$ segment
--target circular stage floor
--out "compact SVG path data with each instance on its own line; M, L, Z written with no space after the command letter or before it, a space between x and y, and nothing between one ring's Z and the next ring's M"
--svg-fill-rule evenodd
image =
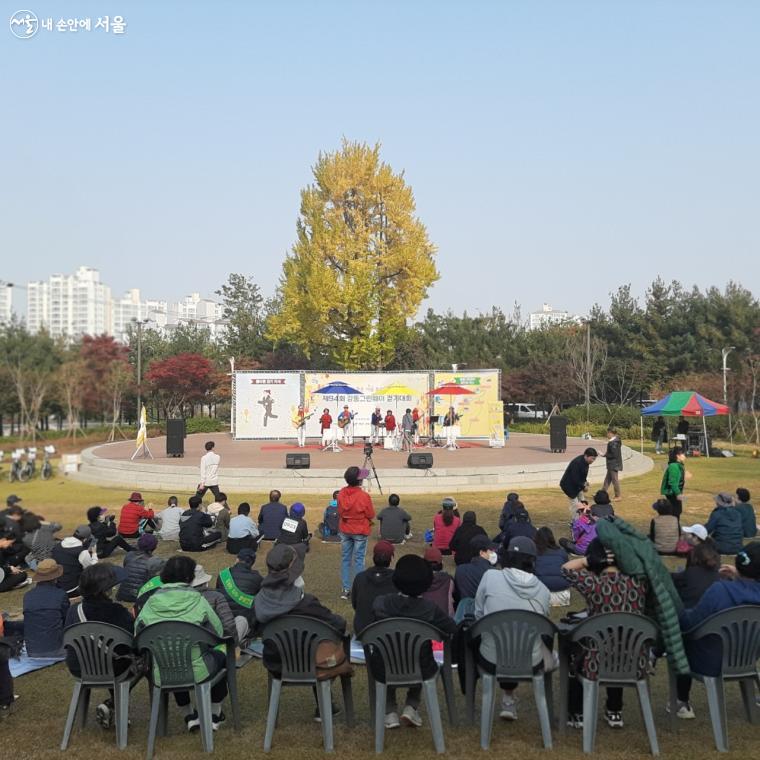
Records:
M214 440L221 458L220 486L231 493L265 492L275 487L290 493L329 493L343 484L342 475L347 466L364 464L363 441L358 440L353 447L344 445L341 452L323 451L316 441L309 441L304 449L299 449L293 440L267 441L235 441L226 433L189 435L185 440L185 457L167 458L165 437L148 439L154 459L140 457L130 460L135 450L133 440L95 446L83 452L81 469L74 477L90 483L156 490L193 491L199 482L199 464L205 441ZM384 492L415 493L453 493L465 491L508 490L519 487L556 487L568 461L590 445L604 451L604 442L569 438L566 452L559 454L549 452L549 435L512 434L504 448L490 448L486 441L461 441L459 450L419 447L415 451L433 453L433 468L425 471L406 468L407 453L388 451L376 446L373 460ZM653 468L652 460L624 446L624 476L641 474ZM285 470L286 453L310 454L310 469ZM604 460L599 458L589 474L593 483L604 479Z

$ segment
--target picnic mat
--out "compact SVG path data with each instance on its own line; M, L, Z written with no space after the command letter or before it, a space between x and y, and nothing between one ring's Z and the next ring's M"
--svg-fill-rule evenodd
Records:
M40 658L32 658L23 653L19 658L10 658L9 663L10 675L15 678L28 673L51 666L63 661L64 657Z

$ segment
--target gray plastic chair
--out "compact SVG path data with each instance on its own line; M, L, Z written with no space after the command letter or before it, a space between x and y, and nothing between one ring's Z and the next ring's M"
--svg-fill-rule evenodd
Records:
M450 710L453 714L453 688L450 665L450 636L430 624L406 618L390 618L370 624L357 637L363 646L365 653L370 693L374 698L375 751L379 754L384 750L386 687L407 687L421 684L436 751L440 753L445 753L445 744L436 687L437 674L442 675ZM432 641L444 642L445 663L432 678L425 680L422 674L420 656L423 645ZM382 658L385 671L385 684L374 680L369 661L374 652Z
M608 613L594 616L579 624L569 635L570 641L586 648L593 643L598 653L598 672L597 681L580 677L583 689L583 752L590 753L594 752L598 714L599 686L636 687L643 720L646 728L652 755L659 755L659 748L647 678L639 678L638 669L640 655L657 641L659 633L657 625L648 617L630 613Z
M552 692L551 672L544 672L543 668L534 673L533 656L534 646L537 638L554 640L557 632L555 625L542 615L530 611L506 610L492 613L478 620L468 631L468 645L466 649L466 693L468 717L474 723L474 713L476 682L476 666L482 680L481 732L481 749L489 750L495 710L496 681L532 682L538 712L544 748L552 749L551 718ZM491 674L476 665L476 649L485 635L492 637L496 652L495 673Z
M694 629L684 633L685 641L697 641L708 636L720 637L722 649L721 676L712 677L692 672L694 678L704 683L706 689L709 709L716 749L725 753L729 748L724 688L724 682L734 681L739 683L746 717L750 723L757 723L757 712L753 685L760 687L760 676L756 665L760 657L760 606L745 605L728 609L711 616ZM670 669L670 715L673 722L676 706L676 676Z
M61 751L67 750L76 716L79 711L81 728L85 727L92 689L113 689L114 695L116 742L119 749L126 749L128 734L128 713L131 678L136 674L129 668L119 675L115 675L115 661L129 656L128 652L133 652L135 645L133 636L117 626L96 622L86 622L71 626L64 631L63 645L72 649L80 665L81 676L76 679L70 703L61 744Z
M278 651L281 663L281 675L277 679L270 674L270 688L268 712L264 741L264 752L270 751L277 721L282 685L299 685L312 686L315 690L322 727L324 749L327 753L334 751L334 738L330 679L320 679L317 674L316 662L317 648L320 642L327 641L343 645L346 655L350 660L350 638L323 622L309 617L298 615L285 615L267 624L262 633L262 640L272 642ZM340 675L346 721L350 728L353 724L353 701L350 674Z
M151 710L148 739L147 760L153 757L157 732L162 736L166 735L168 720L168 699L170 693L180 691L194 691L204 751L213 752L213 740L211 696L211 687L222 679L226 678L235 731L240 729L236 675L234 642L232 638L222 638L202 627L188 622L166 621L147 626L138 633L135 639L137 651L149 653L150 659L149 679L151 686ZM224 643L226 650L226 663L224 668L202 683L196 683L193 669L192 652L194 647L200 645L212 648ZM161 684L157 685L154 679L154 668L158 670Z

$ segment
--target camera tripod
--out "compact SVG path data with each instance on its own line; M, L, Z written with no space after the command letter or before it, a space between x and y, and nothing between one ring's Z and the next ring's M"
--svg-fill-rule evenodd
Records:
M364 460L362 465L362 469L366 469L368 465L377 484L380 494L383 494L382 489L372 455L372 444L367 444L365 439L364 452Z

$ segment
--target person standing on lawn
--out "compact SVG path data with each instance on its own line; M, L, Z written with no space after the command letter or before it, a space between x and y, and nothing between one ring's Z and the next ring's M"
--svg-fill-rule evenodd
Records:
M607 431L608 444L604 456L606 463L606 475L603 485L603 489L609 492L610 486L614 489L614 496L617 501L621 496L621 491L619 481L619 474L623 469L622 444L621 440L615 428L610 427Z
M369 476L368 470L353 466L345 470L344 477L347 485L340 490L337 498L341 544L341 578L342 584L341 599L348 600L354 576L363 570L367 543L375 513L371 497L362 487L362 481Z

